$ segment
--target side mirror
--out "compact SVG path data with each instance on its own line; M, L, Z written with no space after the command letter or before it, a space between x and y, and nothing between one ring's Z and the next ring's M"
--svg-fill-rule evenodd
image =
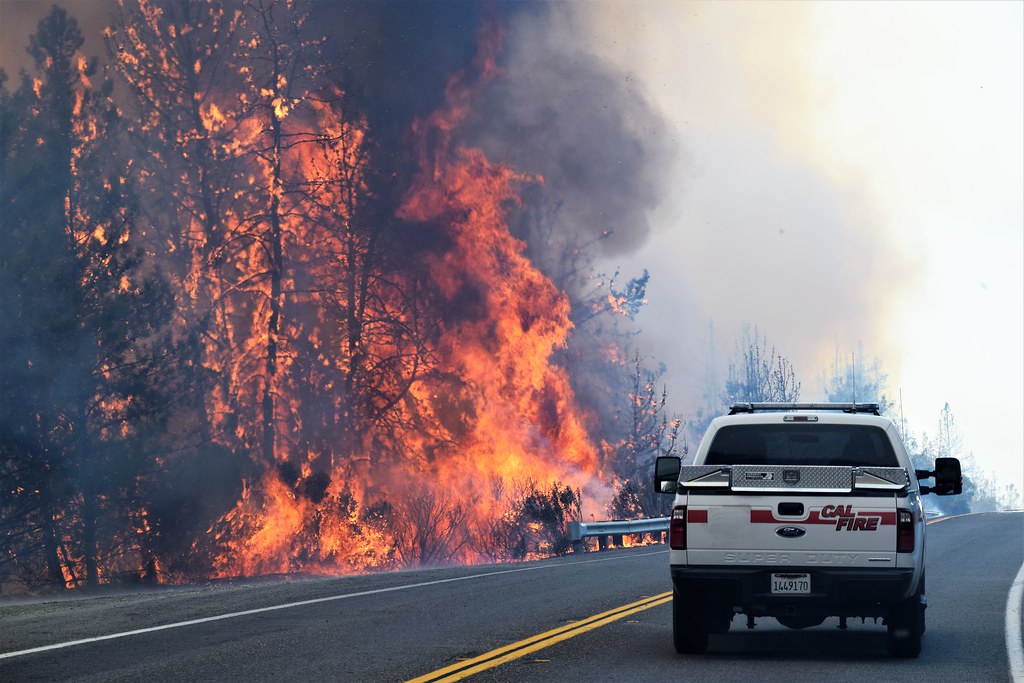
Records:
M961 494L963 486L960 461L956 458L936 458L934 477L936 482L933 492L939 495L948 495Z
M654 478L654 489L657 493L674 494L677 488L679 474L681 470L681 459L675 456L661 456L656 459Z
M921 494L927 494L934 493L938 495L954 495L962 493L962 475L960 461L956 458L947 458L936 458L934 471L926 470L915 470L918 479L935 477L935 485L931 487L921 486Z

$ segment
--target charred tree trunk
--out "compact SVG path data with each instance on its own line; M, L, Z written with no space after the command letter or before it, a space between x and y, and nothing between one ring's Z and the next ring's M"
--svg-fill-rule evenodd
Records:
M96 478L99 474L97 470L97 465L88 440L85 410L77 409L75 417L76 423L75 448L78 466L79 484L83 500L82 509L82 550L87 586L94 587L99 585L97 524L98 508Z
M85 410L79 409L75 419L79 422L76 426L80 433L76 435L76 444L79 485L82 497L82 552L85 569L86 585L90 587L99 586L98 549L98 537L97 533L99 508L98 503L97 478L100 474L89 439Z
M266 462L270 463L274 462L275 442L275 389L277 369L278 343L280 328L281 304L281 276L283 259L279 210L279 201L275 196L271 202L271 254L270 275L271 279L270 296L270 313L267 325L267 335L264 392L262 401L263 455Z
M276 430L275 419L275 397L278 351L282 306L283 241L281 210L281 196L284 190L281 161L283 144L281 118L276 109L270 111L271 129L271 176L269 180L270 205L269 210L270 232L269 238L270 308L267 330L264 393L262 403L263 442L262 447L263 457L266 463L274 463ZM275 44L274 83L279 83L277 48ZM283 97L282 92L277 98Z
M347 422L344 426L344 431L348 436L345 456L350 457L359 453L363 445L365 419L369 414L358 376L363 360L364 346L362 321L365 307L366 290L365 285L367 278L365 273L359 278L361 256L366 256L356 247L354 234L349 229L346 239L346 263L347 267L345 275L346 300L346 327L348 351L344 371L345 399L348 403ZM361 278L364 286L358 286Z
M58 506L54 500L51 487L44 484L40 491L42 540L47 577L47 583L55 587L66 588L62 565L59 558L59 538L57 521L55 517L55 512ZM44 466L46 475L50 474L50 467Z

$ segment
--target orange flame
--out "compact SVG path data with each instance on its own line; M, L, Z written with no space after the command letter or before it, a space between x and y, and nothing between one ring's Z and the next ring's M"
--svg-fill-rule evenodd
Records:
M337 459L331 454L298 447L305 427L302 414L289 408L289 397L301 388L279 377L274 388L285 406L275 418L279 430L274 463L262 463L263 470L210 533L226 548L214 562L217 575L350 571L414 561L476 561L484 558L472 536L509 512L503 492L527 481L546 487L556 482L587 492L588 511L602 511L609 488L602 481L597 448L591 443L566 371L555 363L554 354L565 346L571 329L569 301L524 255L525 244L510 235L506 213L520 203L517 186L543 180L488 161L482 151L455 144L455 136L477 90L500 73L494 58L503 36L495 25L486 29L474 67L450 79L443 109L413 126L419 153L419 170L396 215L402 220L430 224L447 236L448 251L426 257L430 279L450 311L431 350L438 366L412 384L408 392L419 413L401 418L435 425L431 434L409 432L397 460L380 460L368 438L363 452ZM343 122L324 104L306 103L322 136L316 145L293 145L281 163L319 193L315 205L333 209L333 218L347 224L351 207L339 189L362 183L365 121ZM216 310L217 324L229 337L228 348L242 351L230 359L220 352L210 354L211 369L226 372L230 380L214 388L218 430L227 430L230 416L237 420L234 437L258 433L257 411L239 414L231 405L258 406L266 378L254 371L267 340L245 331L266 330L266 290L250 283L263 302ZM337 269L351 264L353 234L318 229L314 207L285 206L286 257L302 260L302 245L316 245ZM305 338L314 349L323 341L319 326L296 322L279 340L284 377L298 355L289 339ZM234 265L242 274L265 271L265 250L254 242L251 249L236 252ZM363 341L383 348L320 349L322 365L330 367L339 362L332 354L390 353L389 341ZM293 102L271 102L282 126L302 124ZM210 106L203 113L209 131L225 129L224 114ZM322 305L313 295L292 294L293 305ZM300 291L292 270L284 274L283 291ZM231 126L236 137L258 127L242 122ZM353 175L342 183L329 183L341 167ZM293 200L278 187L273 189L285 203ZM266 165L252 172L267 175ZM430 524L435 536L423 535Z

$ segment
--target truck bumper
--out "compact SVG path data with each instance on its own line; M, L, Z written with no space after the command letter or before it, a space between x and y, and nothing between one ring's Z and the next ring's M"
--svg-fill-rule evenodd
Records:
M913 569L798 568L792 567L764 568L700 567L672 566L671 573L675 589L686 601L727 608L752 616L810 616L885 617L888 613L888 606L912 595L915 588ZM771 573L809 573L811 580L811 593L804 595L772 595L771 590Z

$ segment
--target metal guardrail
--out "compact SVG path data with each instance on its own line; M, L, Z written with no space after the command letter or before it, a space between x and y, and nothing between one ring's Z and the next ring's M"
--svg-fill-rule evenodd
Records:
M592 537L598 537L599 550L603 550L607 545L607 538L610 536L619 538L618 544L621 544L621 536L633 534L649 534L665 532L669 529L670 517L620 521L603 521L586 523L578 522L569 522L567 529L574 553L582 553L584 539Z

